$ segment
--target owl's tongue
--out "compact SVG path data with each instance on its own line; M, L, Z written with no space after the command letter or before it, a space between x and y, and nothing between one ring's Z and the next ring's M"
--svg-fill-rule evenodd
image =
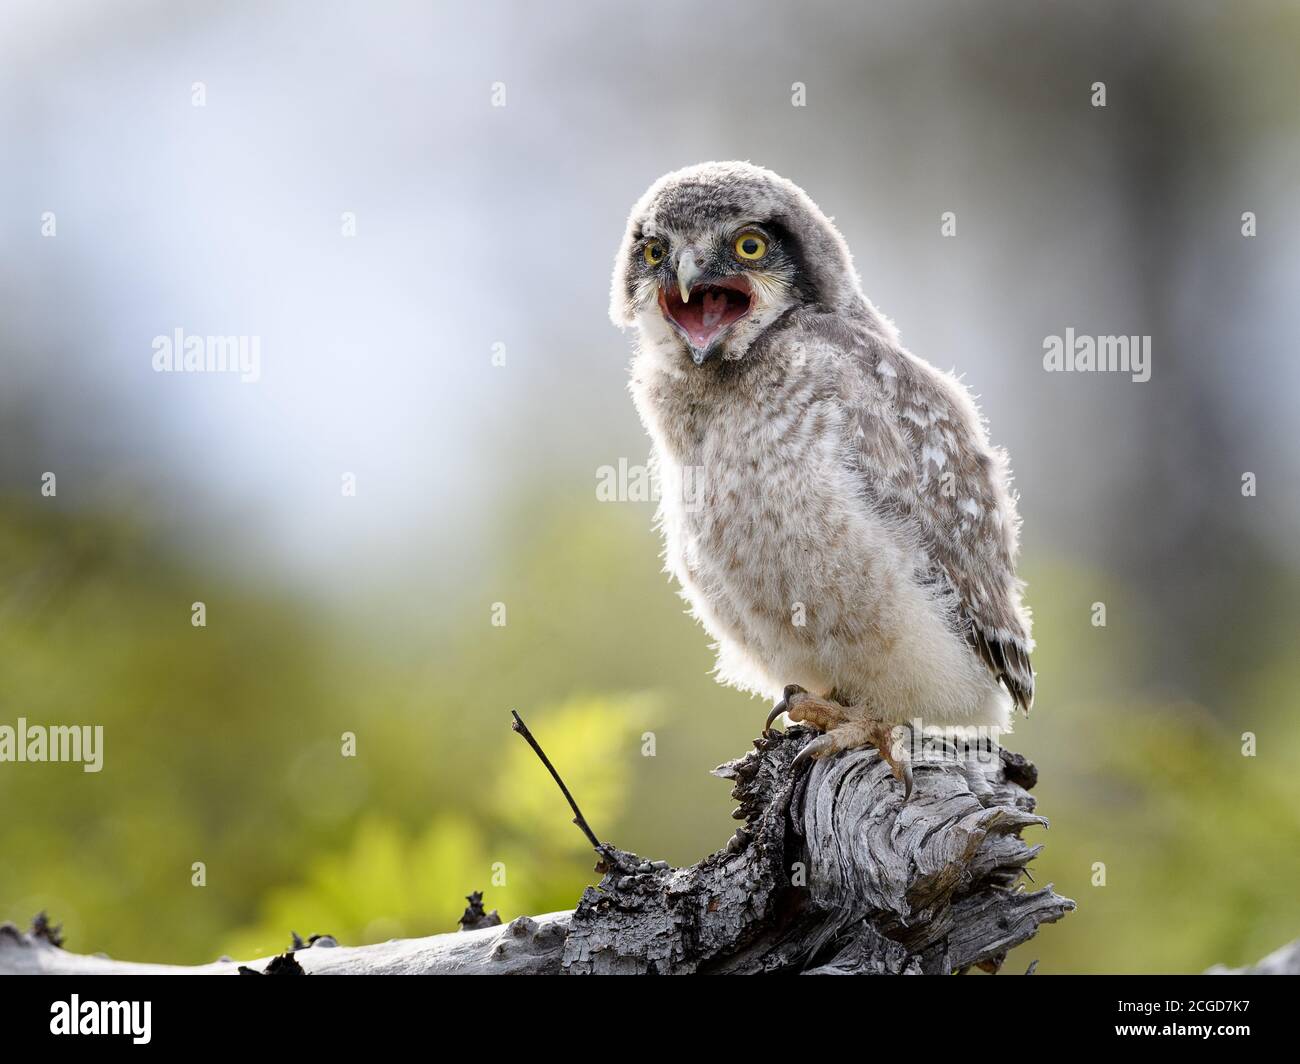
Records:
M698 349L707 348L721 331L747 313L750 301L748 293L730 284L720 285L702 285L692 290L690 302L684 302L675 291L666 295L666 309L669 315L686 334L691 344Z
M721 321L727 308L727 298L719 292L714 290L708 290L703 297L703 312L702 323L705 328L713 328Z

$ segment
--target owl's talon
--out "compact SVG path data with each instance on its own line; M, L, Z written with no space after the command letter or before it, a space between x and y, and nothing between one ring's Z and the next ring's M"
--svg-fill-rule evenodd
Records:
M767 739L771 734L771 726L778 717L788 712L790 708L790 700L798 695L807 693L805 689L795 684L789 684L784 689L782 697L771 710L766 720L762 733L763 737Z
M904 803L910 799L915 787L909 752L906 747L896 746L893 741L894 726L883 721L864 704L847 705L830 698L817 697L799 685L791 684L785 687L781 698L769 713L763 731L764 738L769 736L772 723L783 714L787 714L791 722L810 725L822 733L807 743L796 755L790 768L795 774L807 763L850 749L874 747L893 774L904 786Z
M803 765L811 761L816 760L828 753L835 752L835 741L828 733L815 738L804 746L795 757L791 767L792 773L797 773Z
M886 757L886 761L890 764L896 778L901 780L904 784L904 803L908 802L913 794L914 786L914 780L910 756L897 762L891 761Z
M824 758L846 750L870 747L876 750L893 775L904 787L903 803L910 800L914 790L914 779L909 749L905 744L894 742L895 726L866 715L864 708L860 706L846 707L816 699L808 698L800 701L810 708L824 711L826 706L832 705L843 714L841 722L824 728L824 733L806 744L797 754L790 770L795 773L807 762ZM805 713L801 712L794 719L806 719ZM812 714L824 718L825 712ZM910 730L906 724L902 728Z
M893 741L893 728L884 726L873 736L873 743L896 779L904 784L904 804L911 799L914 788L914 779L910 754L906 749L899 751ZM908 731L910 736L911 730L909 726L903 725Z

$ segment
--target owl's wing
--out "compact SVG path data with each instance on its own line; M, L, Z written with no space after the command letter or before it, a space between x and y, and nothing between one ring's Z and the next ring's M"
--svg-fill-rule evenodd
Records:
M876 351L865 367L869 400L861 405L853 431L865 488L876 504L918 530L930 578L945 583L958 600L958 613L971 646L1025 712L1032 705L1034 690L1029 617L1021 602L1022 585L1015 573L1019 522L1005 453L989 445L983 422L965 386L896 347Z

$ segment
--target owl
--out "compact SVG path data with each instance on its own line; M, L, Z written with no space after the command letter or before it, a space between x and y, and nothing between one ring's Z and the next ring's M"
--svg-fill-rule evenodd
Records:
M661 177L634 205L616 256L610 317L636 334L629 390L651 442L666 563L692 613L715 641L719 682L775 700L767 727L782 713L821 732L800 752L800 762L873 745L911 795L911 759L902 737L918 729L1009 731L1014 706L1029 711L1034 687L1030 618L1015 569L1020 524L1006 454L990 445L983 421L966 387L901 346L896 328L864 295L847 246L837 228L800 187L770 171L742 162L696 165Z

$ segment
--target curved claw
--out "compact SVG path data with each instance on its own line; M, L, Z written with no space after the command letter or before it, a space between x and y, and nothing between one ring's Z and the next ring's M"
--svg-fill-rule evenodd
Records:
M791 766L791 773L797 773L802 765L817 759L822 753L832 747L835 743L829 736L823 735L815 738L804 746L796 756Z
M778 717L787 712L789 699L795 694L806 693L805 689L795 684L789 684L784 688L782 697L771 710L766 720L762 733L764 738L771 735L771 726Z
M910 740L906 748L894 745L892 734L880 748L881 756L889 766L894 776L904 784L904 805L910 800L914 789L914 779L910 751ZM907 734L909 741L912 734L911 725L901 725Z

